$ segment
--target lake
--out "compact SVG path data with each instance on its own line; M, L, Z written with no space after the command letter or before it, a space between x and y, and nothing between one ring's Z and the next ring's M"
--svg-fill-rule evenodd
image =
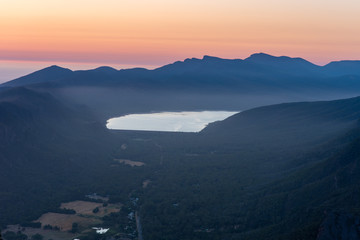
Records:
M223 120L239 112L225 111L200 111L198 112L161 112L157 113L137 114L131 114L115 118L112 118L108 120L106 125L108 129L123 130L132 130L155 131L182 132L198 132L205 128L209 123L217 121Z

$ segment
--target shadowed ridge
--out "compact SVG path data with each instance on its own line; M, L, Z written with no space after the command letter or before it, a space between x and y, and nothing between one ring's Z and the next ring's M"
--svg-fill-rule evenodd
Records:
M23 105L36 105L50 102L55 101L55 99L50 93L31 90L25 87L15 87L4 91L0 93L0 102L3 101L19 102Z
M67 104L60 99L47 92L37 91L23 87L16 87L0 93L0 142L5 140L1 140L1 134L4 130L9 131L13 127L18 126L14 131L18 131L17 137L23 138L24 134L19 134L29 128L29 130L39 134L39 138L48 134L53 134L52 131L55 131L64 137L73 136L77 134L85 139L87 135L96 132L106 133L106 129L93 115L88 109L77 105Z
M30 112L40 114L51 115L61 117L68 114L69 112L63 104L51 94L47 92L42 92L29 89L25 87L15 87L8 90L4 91L0 93L0 104L9 103L17 106L18 108L25 109Z
M55 65L48 67L25 76L4 83L0 85L2 87L12 87L23 86L40 83L50 82L60 80L69 77L73 74L73 71L69 69L60 67Z
M44 210L42 203L54 203L55 209L60 205L61 194L55 197L67 179L80 174L84 166L88 166L92 160L95 167L101 162L96 155L101 151L108 152L106 140L110 138L105 127L83 107L63 102L57 97L50 94L23 87L15 87L0 94L0 187L1 191L10 194L1 194L0 201L1 208L0 213L0 226L3 227L8 224L21 222L25 219L35 219L49 210ZM50 194L43 193L39 195L31 189L35 186L40 186L39 189L55 190ZM90 150L91 157L77 157L80 150L86 156ZM22 199L21 195L26 196L26 204ZM21 212L17 211L21 204ZM41 200L36 199L37 194ZM53 185L59 183L59 187ZM71 193L67 191L66 196Z
M32 90L22 87L15 87L0 93L0 139L1 146L20 141L25 141L27 135L25 134L27 131L34 130L42 132L41 128L45 128L48 119L55 119L59 120L57 124L59 125L62 121L58 119L76 116L71 111L64 106L54 97L51 94Z

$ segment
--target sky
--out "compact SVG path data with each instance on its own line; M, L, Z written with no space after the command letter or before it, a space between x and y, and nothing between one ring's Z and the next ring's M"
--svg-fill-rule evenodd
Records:
M360 0L202 0L50 0L0 0L0 68L4 69L3 61L18 66L24 64L36 66L36 63L48 64L61 63L71 66L82 63L84 67L92 65L108 65L120 68L124 66L142 66L151 68L187 58L209 55L227 58L245 58L255 52L263 52L278 56L302 57L316 64L323 65L333 60L360 59Z

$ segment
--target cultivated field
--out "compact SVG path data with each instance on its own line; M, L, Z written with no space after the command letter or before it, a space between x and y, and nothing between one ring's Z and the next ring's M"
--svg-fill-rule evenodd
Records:
M76 211L76 215L92 217L102 217L111 213L120 211L120 209L122 205L120 204L108 204L105 208L102 203L91 202L85 201L74 201L72 202L66 203L62 203L60 208L63 208L72 209ZM100 209L99 210L99 211L95 213L92 211L96 208Z
M76 214L76 215L67 214L51 213L52 212L44 214L36 221L42 223L42 226L46 225L57 226L59 227L61 231L68 231L72 229L72 224L74 223L78 223L80 228L87 228L90 226L94 225L99 224L102 222L100 219L88 217L83 217Z
M38 233L45 237L43 239L63 240L67 240L76 238L80 234L78 233L75 234L68 231L72 230L73 223L77 223L79 232L83 232L92 231L91 227L100 225L102 222L101 218L111 213L120 211L122 204L109 204L103 207L103 203L99 203L86 201L72 201L74 202L62 203L60 208L72 209L76 211L76 214L64 214L48 212L49 213L44 214L38 219L33 222L41 222L42 226L49 225L53 227L57 227L61 230L45 230L42 228L23 228L18 225L11 225L6 228L3 232L9 231L18 232L19 230L30 237ZM98 211L93 212L94 208L98 208Z

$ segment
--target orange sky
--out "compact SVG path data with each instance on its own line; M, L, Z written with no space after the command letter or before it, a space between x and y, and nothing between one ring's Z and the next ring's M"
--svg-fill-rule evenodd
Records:
M354 0L201 0L42 0L0 0L0 60L35 61L90 62L106 64L115 63L119 64L160 65L190 57L200 57L206 54L227 58L244 58L255 52L265 52L271 54L303 57L315 63L324 64L332 60L351 59L360 59L360 0Z

